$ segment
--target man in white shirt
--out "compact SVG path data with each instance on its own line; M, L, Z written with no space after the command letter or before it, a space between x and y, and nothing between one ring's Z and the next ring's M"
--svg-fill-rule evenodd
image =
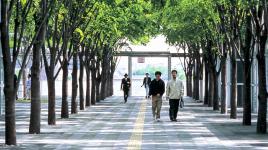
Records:
M169 99L169 103L170 107L169 112L170 120L176 122L177 120L177 115L180 101L182 98L184 94L184 89L183 82L181 80L177 79L177 72L176 70L172 70L172 79L169 81L168 82L166 88L166 96L168 101Z
M31 74L28 75L28 80L26 82L26 87L27 91L26 96L27 94L26 99L31 99Z

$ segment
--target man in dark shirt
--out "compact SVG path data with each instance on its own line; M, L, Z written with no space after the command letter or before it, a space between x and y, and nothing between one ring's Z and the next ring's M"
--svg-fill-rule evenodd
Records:
M146 99L149 99L149 86L151 82L151 78L149 77L149 73L144 74L146 75L146 76L143 81L143 83L141 87L144 86L145 88L146 95Z
M160 113L162 105L162 97L165 91L165 84L163 80L161 78L161 72L157 71L156 70L155 75L156 78L151 82L150 87L149 93L150 97L152 94L152 107L153 119L155 120L160 121Z
M129 79L127 74L125 74L123 80L122 78L121 86L121 90L123 90L124 94L124 98L125 104L127 101L127 99L129 95L129 92L131 85L130 77Z

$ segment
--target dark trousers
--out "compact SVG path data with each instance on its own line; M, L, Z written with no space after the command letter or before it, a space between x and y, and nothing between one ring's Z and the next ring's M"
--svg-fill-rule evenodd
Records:
M124 92L124 99L126 103L127 101L127 99L129 95L129 90L125 89L123 90Z
M170 99L169 102L170 107L169 112L170 120L173 120L177 118L177 115L179 107L179 99Z

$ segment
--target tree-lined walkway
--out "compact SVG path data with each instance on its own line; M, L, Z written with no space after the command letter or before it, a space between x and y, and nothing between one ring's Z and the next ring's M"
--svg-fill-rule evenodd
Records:
M228 115L222 115L212 111L211 109L203 106L190 100L186 100L186 107L179 112L179 122L170 122L168 116L168 102L164 101L161 118L162 122L154 122L152 119L150 102L142 99L141 97L131 97L127 104L122 104L122 97L111 97L84 111L79 112L79 114L71 115L69 119L59 119L56 126L48 126L46 123L46 105L42 105L42 133L34 135L28 134L29 112L29 104L17 104L17 117L18 147L5 147L1 146L0 149L92 149L183 149L257 149L268 148L268 136L264 135L259 135L255 133L256 118L254 114L254 122L253 126L241 126L241 114L238 115L239 119L235 120L230 120ZM0 143L4 144L4 118L1 118L0 125ZM60 107L57 107L57 114L60 114Z

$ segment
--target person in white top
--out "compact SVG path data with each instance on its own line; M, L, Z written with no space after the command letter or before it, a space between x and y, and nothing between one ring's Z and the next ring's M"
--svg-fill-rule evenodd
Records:
M26 82L26 89L27 91L26 96L27 94L26 99L31 99L31 74L28 75L28 80Z
M177 72L176 70L172 70L172 79L169 81L168 82L166 88L166 97L169 102L170 107L169 112L170 120L176 122L177 120L177 115L179 107L180 100L181 100L184 94L184 89L183 82L181 80L177 79Z

